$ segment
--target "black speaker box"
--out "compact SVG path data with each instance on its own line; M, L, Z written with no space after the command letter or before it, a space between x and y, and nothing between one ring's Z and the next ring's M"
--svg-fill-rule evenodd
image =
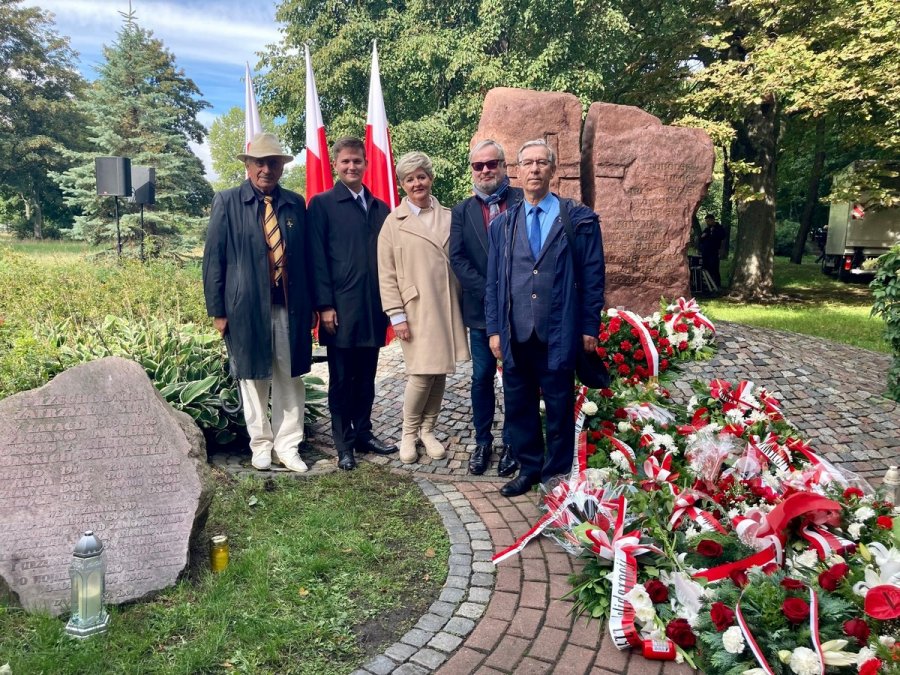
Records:
M98 196L121 196L126 197L131 195L131 159L123 157L95 157L95 169L97 192Z
M151 205L155 203L155 168L143 166L131 166L131 182L133 191L129 201L139 204Z

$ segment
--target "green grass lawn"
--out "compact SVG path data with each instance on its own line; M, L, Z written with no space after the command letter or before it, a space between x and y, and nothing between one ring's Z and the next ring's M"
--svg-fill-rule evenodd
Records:
M883 320L869 316L872 303L871 291L866 283L856 282L850 283L840 282L823 274L811 257L803 265L794 265L786 258L775 258L775 283L778 296L771 304L750 304L731 301L726 298L699 299L709 318L768 328L787 330L828 339L838 342L881 352L890 352L883 335L884 329ZM722 264L722 278L728 279L729 261Z
M355 471L302 479L285 477L237 482L220 473L206 535L228 534L232 561L224 574L210 574L206 560L185 580L154 599L112 609L110 633L79 642L63 633L65 619L24 614L21 610L0 608L0 665L8 661L15 675L30 673L296 673L321 675L349 672L409 630L436 597L446 577L449 542L439 516L409 476L398 476L366 464Z

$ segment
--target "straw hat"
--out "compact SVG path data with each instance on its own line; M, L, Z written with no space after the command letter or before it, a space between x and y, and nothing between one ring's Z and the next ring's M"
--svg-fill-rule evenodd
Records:
M282 145L276 136L271 133L264 132L256 135L251 141L245 153L238 154L236 158L244 162L248 159L257 159L271 157L281 157L287 163L294 159L292 155L285 154Z

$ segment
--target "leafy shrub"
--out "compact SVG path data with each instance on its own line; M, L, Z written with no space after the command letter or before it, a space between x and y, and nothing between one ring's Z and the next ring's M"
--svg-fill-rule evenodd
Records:
M893 362L888 375L888 396L894 400L900 401L900 245L896 245L889 252L878 259L875 277L871 284L875 301L871 312L871 316L882 316L885 326L885 338L889 345L893 354Z
M774 250L775 256L791 256L794 244L800 227L800 223L788 220L783 220L776 223Z

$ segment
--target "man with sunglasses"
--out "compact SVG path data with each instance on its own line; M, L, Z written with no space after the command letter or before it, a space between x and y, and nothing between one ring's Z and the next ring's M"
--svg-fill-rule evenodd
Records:
M477 143L470 152L469 157L474 194L453 207L449 242L451 265L463 288L463 319L468 328L473 363L472 370L471 397L476 445L468 465L469 474L482 475L490 465L493 449L492 429L495 407L495 380L497 360L491 352L485 328L485 286L488 250L488 227L495 217L522 200L523 190L509 186L503 147L495 141L488 139ZM503 447L498 466L499 476L509 476L519 468L504 429Z
M526 493L536 484L570 472L574 454L574 373L578 351L595 352L604 297L605 269L598 216L591 209L573 200L560 198L549 190L556 168L556 154L544 139L525 142L518 153L519 178L524 188L524 200L497 218L490 227L485 307L486 330L493 355L503 361L504 394L506 407L506 428L520 464L519 475L500 489L502 496L511 497ZM546 405L546 450L540 410L541 397Z

